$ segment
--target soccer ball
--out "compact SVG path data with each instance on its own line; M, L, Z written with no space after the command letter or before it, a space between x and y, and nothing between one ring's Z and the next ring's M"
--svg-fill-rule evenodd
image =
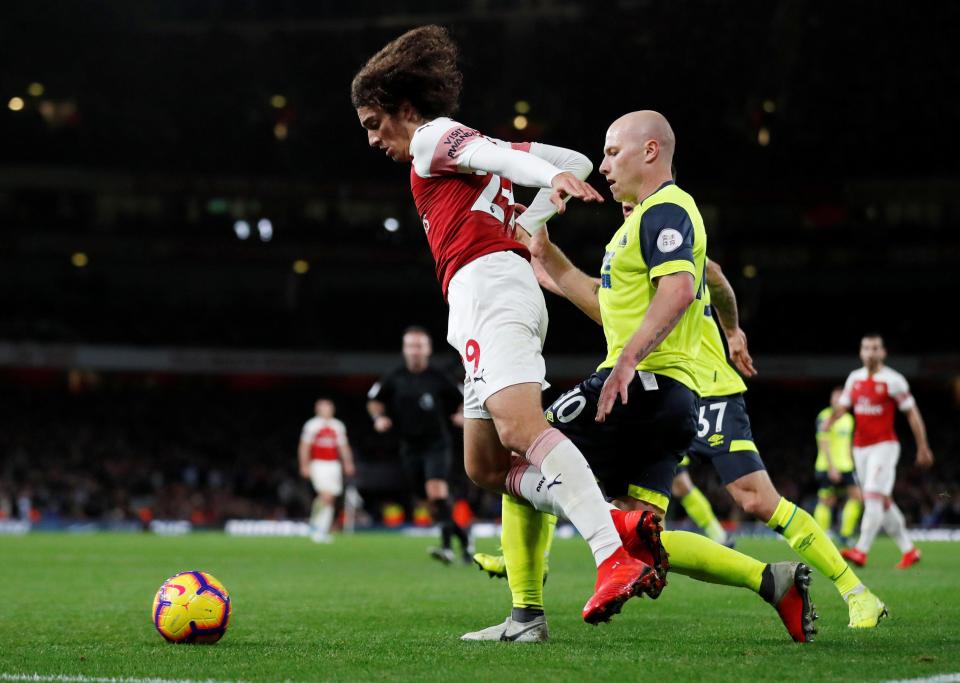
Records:
M199 571L177 573L162 584L154 599L151 614L156 629L166 640L176 643L215 643L222 637L228 627L231 610L230 597L225 587L212 575Z

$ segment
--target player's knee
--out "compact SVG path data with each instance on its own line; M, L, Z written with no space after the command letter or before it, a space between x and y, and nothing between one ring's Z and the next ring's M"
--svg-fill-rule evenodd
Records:
M507 471L500 468L492 467L485 463L468 460L465 464L465 471L469 479L477 486L483 489L493 491L502 491L504 487L506 479Z
M501 443L508 449L522 454L526 453L538 435L548 428L547 423L543 419L543 425L529 425L520 420L508 418L498 422L496 426Z

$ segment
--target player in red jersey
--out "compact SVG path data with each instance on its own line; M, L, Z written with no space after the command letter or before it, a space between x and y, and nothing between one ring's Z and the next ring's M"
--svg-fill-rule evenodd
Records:
M537 143L511 144L490 138L450 118L458 106L462 77L457 66L457 48L444 28L426 25L403 34L372 56L352 81L351 100L371 145L396 162L411 162L411 189L436 265L438 279L450 307L447 340L462 357L467 373L464 390L465 471L477 485L496 492L520 494L521 482L507 483L511 470L510 451L521 453L549 485L525 488L522 495L537 509L561 508L591 546L599 572L595 592L583 610L584 619L593 624L609 618L627 598L653 590L656 571L625 552L602 495L582 454L566 436L548 424L542 412L541 391L546 384L542 346L546 335L547 315L544 299L532 269L528 248L515 238L534 233L554 214L563 212L565 198L576 197L584 201L603 201L599 193L583 180L593 168L586 157L570 150ZM512 184L541 188L526 212L516 219Z
M335 417L335 405L330 399L321 398L315 402L315 416L304 424L298 448L298 457L301 475L310 480L317 494L313 506L311 518L312 538L315 542L329 543L332 539L329 533L334 515L336 499L343 491L343 476L352 477L354 473L353 459L344 424Z
M855 548L843 550L843 556L858 566L864 566L871 546L881 526L895 541L903 555L896 568L905 569L919 561L920 553L907 534L904 516L891 497L896 475L896 467L900 454L900 445L894 429L894 417L898 409L905 413L917 445L916 464L924 469L930 467L934 460L928 441L923 419L903 375L885 365L886 351L880 334L868 334L862 338L860 352L863 367L852 372L847 379L840 400L840 409L833 412L824 429L828 429L840 417L852 409L855 419L853 455L864 498L864 510L860 536Z

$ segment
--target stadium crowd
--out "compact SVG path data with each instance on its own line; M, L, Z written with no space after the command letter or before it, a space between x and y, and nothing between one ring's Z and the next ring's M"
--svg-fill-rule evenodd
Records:
M356 483L372 522L382 523L384 504L408 505L409 494L403 486L394 436L375 433L364 409L364 382L339 387L328 382L270 382L256 387L235 378L104 375L68 390L66 375L55 373L8 382L0 403L7 427L0 431L0 518L27 519L41 525L76 522L148 522L152 519L188 520L199 526L216 526L231 518L306 519L313 493L297 472L296 449L302 423L310 416L314 397L322 392L335 398L357 459ZM814 419L830 386L753 382L747 395L757 441L779 491L812 509L816 498ZM904 450L895 496L911 524L926 526L960 524L960 465L944 456L930 473L912 467L913 450L906 424L899 424ZM952 420L956 409L950 395L934 386L915 386L934 450L948 454L960 446ZM455 459L452 482L454 498L467 500L477 518L495 519L499 514L499 497L488 496L467 483L459 459ZM743 518L709 467L693 466L691 474L713 503L720 518L736 522ZM682 507L674 505L670 516L683 517Z

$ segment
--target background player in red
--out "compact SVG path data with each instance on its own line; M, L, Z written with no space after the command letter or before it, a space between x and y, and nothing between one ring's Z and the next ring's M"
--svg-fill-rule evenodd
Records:
M516 239L515 224L532 235L573 196L586 201L603 201L599 193L583 180L593 168L585 155L539 143L512 144L486 137L478 131L449 118L458 108L462 76L457 67L457 48L443 27L425 26L406 32L371 57L352 81L351 98L370 145L397 162L411 162L411 191L436 263L437 276L450 307L447 340L463 358L467 372L464 390L465 471L478 486L502 493L508 492L511 473L511 450L525 455L532 468L539 470L551 485L526 489L522 495L538 509L561 509L589 543L599 572L594 594L583 610L584 619L592 624L609 618L627 598L653 588L655 571L626 553L595 480L582 454L568 438L548 424L542 413L541 392L546 383L542 349L547 327L546 304L531 266L529 250ZM525 213L515 222L512 184L541 188Z
M827 431L837 419L851 410L855 417L853 457L863 493L864 509L860 536L855 548L843 550L843 557L860 566L864 566L872 544L881 527L895 540L902 554L896 568L905 569L919 561L920 553L907 534L904 516L892 498L900 447L894 427L894 419L897 409L905 413L917 446L916 465L928 469L933 463L933 455L928 443L924 422L904 376L885 365L886 352L881 335L871 333L862 338L860 352L863 367L852 372L847 379L840 400L840 409L834 411L824 427Z
M311 481L316 493L311 516L312 540L327 543L332 540L330 533L337 497L343 492L343 477L353 477L355 471L352 453L344 424L335 417L335 405L330 399L322 398L315 402L315 416L304 424L298 448L298 457L301 475Z

